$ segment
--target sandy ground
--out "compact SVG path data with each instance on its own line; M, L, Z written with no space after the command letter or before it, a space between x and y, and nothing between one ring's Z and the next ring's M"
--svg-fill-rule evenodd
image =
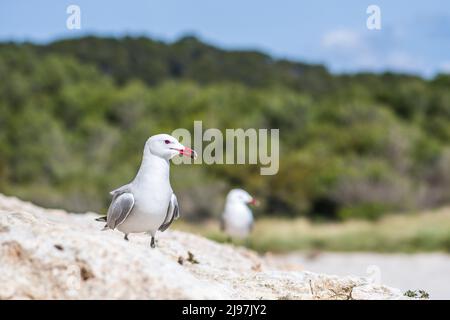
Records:
M403 292L410 289L415 290L422 289L426 291L430 294L430 299L450 299L450 255L438 253L408 254L388 254L366 253L325 253L317 254L313 256L300 253L293 253L279 257L279 258L291 264L301 264L307 270L313 272L332 274L340 276L350 275L371 276L374 281L378 281L389 286L400 288Z

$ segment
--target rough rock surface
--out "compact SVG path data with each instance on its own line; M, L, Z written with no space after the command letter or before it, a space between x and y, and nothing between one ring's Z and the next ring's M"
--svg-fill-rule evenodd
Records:
M44 209L11 197L0 195L0 299L214 299L399 299L404 298L399 290L371 283L369 279L358 277L340 277L303 271L300 266L278 264L275 257L262 257L251 251L233 246L220 244L195 235L170 230L159 234L158 249L149 248L149 237L144 235L131 235L128 242L123 240L121 233L114 231L100 231L103 225L95 221L96 213L70 214L60 210Z

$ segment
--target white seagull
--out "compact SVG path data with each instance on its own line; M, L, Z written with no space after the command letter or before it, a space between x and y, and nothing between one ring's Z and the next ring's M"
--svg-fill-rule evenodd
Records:
M230 237L245 238L249 235L253 227L254 220L252 212L248 206L248 204L257 205L257 201L247 191L240 189L232 189L227 196L224 211L221 217L221 230L227 233Z
M175 219L179 218L180 213L177 199L171 188L169 177L169 171L170 167L169 160L178 155L189 156L187 157L196 158L196 153L191 149L182 145L177 139L167 134L159 134L151 137L147 140L144 149L141 165L137 174L133 181L130 183L110 192L113 198L106 216L96 220L106 222L104 230L116 228L124 234L124 239L128 241L128 234L146 232L151 235L151 247L155 248L155 235L157 231L165 231Z

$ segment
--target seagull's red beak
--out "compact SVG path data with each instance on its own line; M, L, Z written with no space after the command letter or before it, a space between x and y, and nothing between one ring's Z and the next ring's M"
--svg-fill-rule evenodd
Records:
M184 149L179 150L180 155L186 156L191 158L194 159L197 157L197 153L193 150L187 147L184 147Z
M256 206L260 205L259 204L259 201L257 199L253 198L252 199L249 203L250 204Z

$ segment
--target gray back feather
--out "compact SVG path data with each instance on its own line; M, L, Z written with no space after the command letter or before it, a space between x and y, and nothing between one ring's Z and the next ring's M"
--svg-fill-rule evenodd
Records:
M114 198L126 192L131 192L131 184L127 184L125 185L120 187L110 192L110 193L113 197L113 201L114 199Z

